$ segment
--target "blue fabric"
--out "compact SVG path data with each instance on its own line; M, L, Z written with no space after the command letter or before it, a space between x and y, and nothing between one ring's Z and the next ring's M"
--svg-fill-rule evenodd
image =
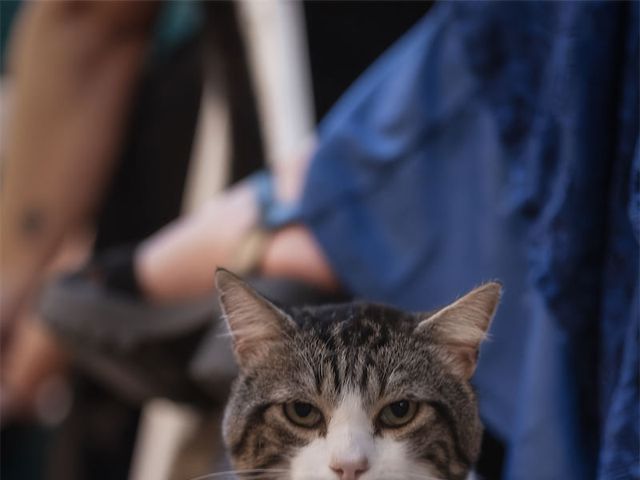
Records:
M318 148L309 171L302 204L303 216L339 277L356 295L416 310L433 308L485 280L499 277L505 285L504 301L495 320L475 378L485 423L508 444L505 479L608 479L639 478L639 375L638 260L640 205L640 166L638 112L638 4L597 2L514 3L448 2L439 4L360 78L321 124Z

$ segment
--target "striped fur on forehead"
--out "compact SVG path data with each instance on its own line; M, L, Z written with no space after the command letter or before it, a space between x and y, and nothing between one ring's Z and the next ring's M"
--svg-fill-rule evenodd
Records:
M387 384L402 365L403 355L399 355L399 350L408 350L410 343L419 340L411 335L417 324L417 320L414 316L383 306L358 303L292 310L291 314L301 330L302 343L308 344L311 348L305 349L313 369L317 389L337 395L346 390L359 390L365 397L369 394L376 396L382 395Z

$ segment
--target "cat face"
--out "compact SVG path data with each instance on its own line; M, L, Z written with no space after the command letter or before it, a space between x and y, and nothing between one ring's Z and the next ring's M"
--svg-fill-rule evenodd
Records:
M474 394L468 382L474 370L479 345L485 334L498 302L501 287L494 283L484 285L447 307L432 314L409 314L387 307L369 304L347 304L283 311L262 297L228 271L218 271L217 278L221 301L234 343L234 349L240 368L225 414L224 437L240 479L337 480L452 479L465 478L479 452L481 429Z

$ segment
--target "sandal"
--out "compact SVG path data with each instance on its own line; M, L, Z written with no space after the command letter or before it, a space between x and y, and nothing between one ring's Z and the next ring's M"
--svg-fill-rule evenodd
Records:
M164 397L179 402L203 406L225 401L230 384L236 374L236 366L215 295L197 302L164 306L154 306L106 289L82 274L74 274L62 278L48 286L41 297L40 311L45 322L71 349L78 359L78 365L109 384L129 400L139 403L155 397ZM307 305L339 301L345 299L334 294L329 295L303 283L286 279L252 277L247 281L261 293L278 303L286 305Z
M45 287L40 302L40 313L46 324L59 335L77 356L79 365L105 381L127 398L137 403L156 397L165 397L175 401L211 407L212 402L224 402L231 382L236 373L235 363L215 294L197 301L170 305L152 305L145 302L136 283L132 265L133 248L119 248L102 255L81 271L61 278ZM261 222L242 243L235 271L246 272L255 269L270 231L296 221L300 212L295 206L278 204L274 199L272 182L267 174L260 172L250 179L255 185L261 213ZM343 296L319 291L315 288L297 281L254 277L248 280L257 290L279 303L287 305L315 304L343 300Z

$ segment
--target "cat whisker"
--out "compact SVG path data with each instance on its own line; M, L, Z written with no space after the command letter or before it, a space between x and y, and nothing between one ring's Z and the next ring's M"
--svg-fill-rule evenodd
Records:
M230 332L226 331L228 332L221 332L215 335L217 339L218 338L233 338L233 336Z
M227 477L231 479L237 479L248 478L247 475L253 477L259 475L269 474L274 475L289 472L285 469L249 469L247 470L230 470L211 473L189 479L190 480L207 480ZM265 478L264 476L259 478Z
M405 472L402 477L403 478L421 479L424 480L444 480L444 479L432 475L419 472Z
M440 477L437 477L432 475L419 472L406 472L406 471L396 475L385 473L384 476L374 477L378 480L382 479L387 480L407 480L411 479L420 480L447 480ZM303 472L305 480L326 480L326 476L319 475L315 472L310 471L308 472Z
M208 480L212 479L225 478L224 476L230 476L227 478L240 480L247 479L262 479L266 480L270 479L275 480L285 478L290 471L289 469L277 468L255 468L257 469L233 470L213 473L189 479L190 480ZM395 475L391 473L384 473L385 480L406 480L410 479L423 480L445 480L445 479L421 472L415 471L403 471L401 474ZM318 475L314 470L307 472L303 472L306 480L323 480L326 478Z

